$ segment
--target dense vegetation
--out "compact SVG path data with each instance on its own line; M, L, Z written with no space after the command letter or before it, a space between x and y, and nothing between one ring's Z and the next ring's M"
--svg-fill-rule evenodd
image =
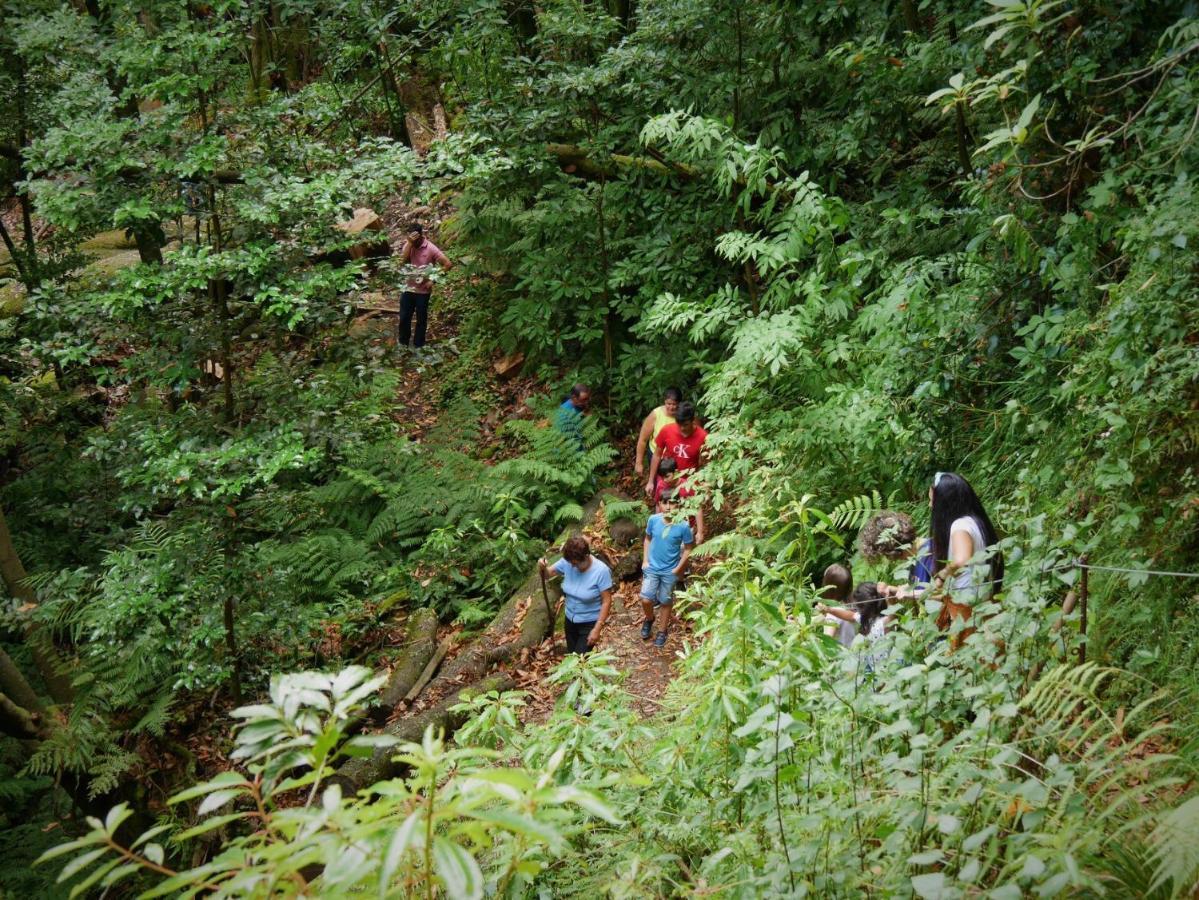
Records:
M0 174L8 197L0 329L0 568L7 593L0 672L1 891L40 896L59 872L31 861L68 834L66 883L246 894L603 895L1183 896L1199 884L1199 616L1194 579L1148 574L1199 570L1199 327L1197 153L1199 24L1189 3L652 0L429 0L417 5L244 0L159 5L131 0L26 0L0 7ZM376 682L351 662L375 662L391 618L422 605L471 630L487 620L610 468L611 447L676 382L696 397L711 433L706 495L733 525L700 549L715 564L687 593L698 635L660 714L642 722L606 655L565 662L555 676L571 686L547 725L520 730L515 696L482 696L456 742L403 746L411 773L354 799L323 777ZM855 529L882 505L926 517L928 481L938 468L967 474L1005 539L1005 591L976 613L980 628L954 651L934 627L936 601L903 616L872 679L810 623L813 575L852 554ZM397 196L424 209L452 197L442 243L462 265L438 286L461 333L436 365L442 415L430 429L396 401L406 370L351 322L360 294L401 284L403 267L354 259L336 221ZM495 353L521 350L547 396L508 421L486 372ZM603 397L583 454L544 422L561 387L582 378ZM1084 665L1077 611L1060 620L1084 554L1092 570ZM241 768L218 775L187 743L206 731ZM430 145L413 132L439 102L450 132ZM87 256L115 233L127 259ZM129 855L115 854L157 819L159 830ZM235 745L220 732L244 701Z

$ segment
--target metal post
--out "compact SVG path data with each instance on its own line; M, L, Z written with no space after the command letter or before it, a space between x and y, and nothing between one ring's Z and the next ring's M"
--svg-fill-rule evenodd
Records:
M1088 577L1087 556L1083 555L1079 559L1081 573L1079 591L1080 621L1080 643L1078 653L1079 665L1084 664L1086 660L1086 651L1088 616Z

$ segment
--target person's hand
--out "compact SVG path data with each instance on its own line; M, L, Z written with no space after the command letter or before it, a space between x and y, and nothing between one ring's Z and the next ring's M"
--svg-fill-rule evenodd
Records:
M548 564L544 556L538 560L538 565L540 570L543 575L547 572L548 568Z
M876 583L876 588L878 592L882 597L886 598L895 596L896 587L880 581Z
M644 464L643 459L639 457L635 463L635 473L638 477L644 475Z
M830 608L821 602L816 602L815 607L816 611L822 614L827 614Z
M601 627L598 623L590 632L587 639L589 647L592 647L598 644L601 634Z
M652 496L653 492L653 484L652 480L646 482L644 490L647 496Z

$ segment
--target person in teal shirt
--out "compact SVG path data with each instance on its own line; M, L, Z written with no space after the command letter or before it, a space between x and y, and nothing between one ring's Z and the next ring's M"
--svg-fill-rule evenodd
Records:
M691 552L695 545L695 536L686 517L676 519L677 491L667 491L662 494L658 513L649 517L643 542L643 580L640 594L644 618L641 630L642 640L648 640L653 630L655 613L661 618L654 642L657 647L663 647L666 643L671 615L674 588L680 575L685 571Z
M565 632L567 652L585 654L597 643L610 612L613 583L609 566L591 554L589 544L580 534L567 539L562 548L562 557L551 566L543 559L539 560L539 567L546 578L562 577L562 593L565 598Z
M569 397L560 405L555 424L557 428L561 433L575 442L581 453L585 448L585 443L583 435L583 416L588 413L591 393L590 388L585 384L579 383L572 387Z

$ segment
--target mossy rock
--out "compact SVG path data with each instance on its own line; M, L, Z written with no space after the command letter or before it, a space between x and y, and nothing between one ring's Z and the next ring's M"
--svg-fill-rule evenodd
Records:
M12 317L21 313L25 307L26 295L24 287L14 281L9 283L0 285L0 319Z
M136 242L131 235L127 236L125 229L115 229L95 235L87 241L79 245L79 249L84 252L95 251L112 251L136 249Z

